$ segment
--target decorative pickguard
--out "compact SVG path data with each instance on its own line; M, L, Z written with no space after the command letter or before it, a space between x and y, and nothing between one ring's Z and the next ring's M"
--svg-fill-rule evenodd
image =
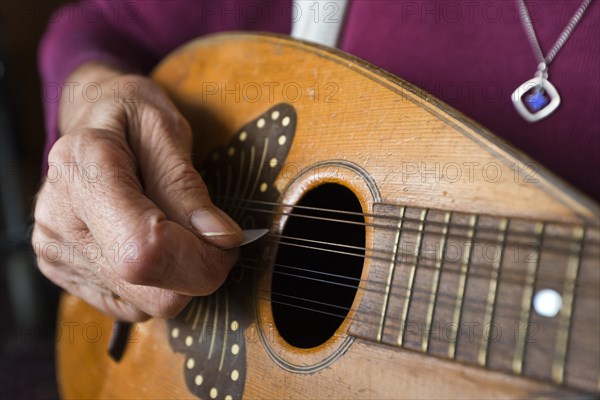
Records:
M246 329L253 320L252 270L243 260L257 257L258 253L251 248L242 248L239 264L233 269L225 285L211 296L194 298L176 319L169 321L169 340L174 351L184 353L186 357L183 370L187 386L193 395L206 399L237 399L243 396L246 376ZM272 220L271 205L280 195L273 185L285 162L294 137L297 120L294 108L288 104L282 103L273 107L240 129L227 146L216 148L201 170L214 202L236 220L243 229L262 228L269 227Z

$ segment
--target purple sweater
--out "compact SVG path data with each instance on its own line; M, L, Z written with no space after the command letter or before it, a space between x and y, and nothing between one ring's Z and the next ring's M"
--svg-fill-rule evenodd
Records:
M600 4L593 2L574 31L549 68L549 78L561 95L562 104L556 112L544 120L532 124L523 120L514 109L510 97L513 90L533 76L537 63L513 1L456 1L350 0L341 37L340 48L385 69L422 88L474 119L525 152L558 175L595 199L600 199L600 42L598 34L600 25ZM176 0L165 2L150 0L117 1L89 0L59 9L51 20L39 50L39 63L44 86L47 135L46 154L57 138L57 89L78 64L93 60L107 62L133 72L148 73L155 64L176 47L194 38L214 32L235 30L264 31L289 34L293 17L291 0L212 0L202 1ZM580 4L580 0L529 1L528 5L537 36L544 53L548 52ZM319 18L325 18L332 9L320 9Z

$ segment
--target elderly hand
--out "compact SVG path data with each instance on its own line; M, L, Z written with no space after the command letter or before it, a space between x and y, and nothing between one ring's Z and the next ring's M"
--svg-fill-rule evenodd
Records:
M66 81L80 83L71 91L64 90L61 98L59 118L61 137L50 151L48 176L38 195L35 211L35 224L32 241L41 271L53 282L115 318L137 322L151 316L172 317L183 309L192 296L210 294L222 284L237 257L236 250L222 250L234 246L242 241L241 229L227 215L212 204L203 181L192 165L190 155L192 136L190 127L163 91L146 77L135 75L124 75L117 70L103 65L90 63L79 67Z

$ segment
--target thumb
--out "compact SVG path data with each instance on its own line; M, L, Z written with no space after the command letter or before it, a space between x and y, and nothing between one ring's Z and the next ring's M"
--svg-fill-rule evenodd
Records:
M221 248L229 248L238 245L242 242L242 232L240 228L228 215L213 204L211 200L206 186L200 175L193 166L189 152L191 148L191 131L186 121L178 115L182 120L174 124L159 123L150 128L153 132L147 141L142 138L141 142L148 145L140 145L138 158L144 183L146 195L166 214L167 218L193 231L200 236L207 242Z

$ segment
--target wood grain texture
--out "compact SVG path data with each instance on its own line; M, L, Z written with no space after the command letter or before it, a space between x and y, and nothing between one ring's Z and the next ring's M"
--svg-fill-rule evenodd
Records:
M341 53L271 35L228 34L215 36L184 46L159 65L152 76L168 92L190 122L196 135L195 152L200 162L216 145L224 145L239 128L277 103L288 102L295 108L298 118L295 140L275 185L283 203L294 203L308 190L325 182L341 183L355 193L365 213L372 213L376 204L407 207L565 223L598 227L599 206L570 188L535 163L470 120L416 88L365 63ZM597 387L582 393L560 386L511 375L509 365L490 352L492 362L508 373L495 372L406 350L364 339L380 333L356 330L341 352L339 342L348 339L352 312L333 338L314 349L298 349L286 343L278 334L267 300L257 301L257 323L273 327L271 344L260 340L247 340L248 356L244 398L450 398L594 397ZM183 379L184 357L170 350L165 322L157 319L138 325L120 364L113 363L105 353L111 321L81 302L67 295L62 302L59 326L72 323L75 330L97 323L104 333L97 342L76 335L71 341L64 329L57 346L59 379L64 398L190 398ZM375 272L382 279L414 280L417 287L431 286L434 274L417 273L418 267L388 276L381 265L367 259L363 271L363 280ZM273 359L272 350L287 360L312 365L334 354L333 361L309 373L288 371ZM404 304L384 304L359 290L351 309L362 307L379 311L386 306L402 316ZM586 325L586 317L598 312L598 287L592 287L593 297L575 310L574 323ZM597 283L598 260L585 259L580 272ZM366 229L367 248L395 243L393 238L377 241L374 229ZM567 377L566 386L588 387L591 378ZM381 338L397 337L399 328L382 324ZM414 308L406 317L425 321L428 310ZM440 286L457 289L461 282L440 275ZM501 284L496 293L500 298L516 294L520 304L523 292L507 292ZM271 231L282 232L284 220L275 220ZM268 287L269 270L261 274L259 284ZM447 353L448 349L431 344L430 353ZM489 292L489 284L486 280L477 291ZM586 331L598 332L594 318ZM409 340L409 347L417 350L422 344ZM436 316L450 319L452 309ZM474 356L476 362L481 343L476 343ZM463 362L472 356L465 354L459 357ZM577 363L577 356L565 362ZM442 211L435 218L445 218Z

